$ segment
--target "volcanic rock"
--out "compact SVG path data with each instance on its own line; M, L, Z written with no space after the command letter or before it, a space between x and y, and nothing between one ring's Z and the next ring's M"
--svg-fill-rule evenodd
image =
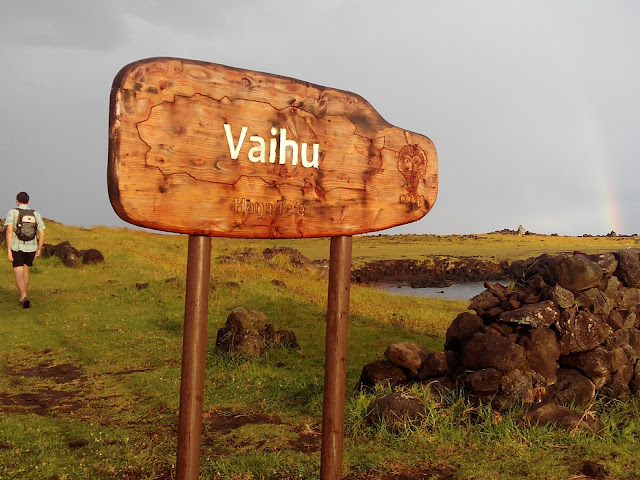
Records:
M627 357L622 348L617 347L610 351L600 346L592 350L576 353L561 357L559 362L561 366L578 369L586 375L593 381L602 377L606 378L614 373L627 363Z
M556 373L558 366L557 362L560 357L560 351L555 332L548 328L535 328L520 337L518 344L524 348L526 357L524 368L532 377L536 385L544 386L553 384L556 380Z
M426 408L422 401L415 396L407 392L393 392L381 398L374 400L369 408L366 418L370 424L378 424L382 423L392 430L396 430L408 424L414 424L420 422L426 414Z
M553 262L551 267L558 284L564 288L575 292L598 286L603 274L603 270L601 266L582 255L565 256L560 256L557 260Z
M573 405L578 408L586 408L594 400L596 388L593 382L576 370L561 368L556 372L557 382L548 389L545 399L548 402L568 406Z
M256 333L265 328L267 321L266 315L262 312L241 307L237 307L229 315L226 322L226 326L231 330L238 331L251 331Z
M450 349L456 349L465 344L474 336L474 334L483 330L485 326L484 322L480 316L467 312L462 312L454 319L447 330L445 348Z
M374 390L376 385L381 384L387 384L392 387L404 385L408 382L408 378L402 369L385 360L378 360L365 365L362 370L358 386L361 389Z
M524 401L532 395L533 384L531 376L519 369L515 369L503 375L501 386L504 393L512 398L511 399Z
M546 403L533 407L530 411L526 413L524 418L526 423L530 425L546 425L551 424L563 429L572 431L574 430L597 433L604 431L604 425L600 420L596 419L589 415L568 409L570 408L552 404Z
M471 302L469 306L469 310L480 311L486 311L498 306L501 303L500 300L489 291L485 290L471 299Z
M228 330L223 328L218 330L216 342L216 347L221 351L225 353L243 355L252 358L256 358L261 356L265 347L264 338L258 334L234 330Z
M574 352L586 351L594 348L604 341L612 331L611 327L603 320L587 311L583 310L578 311L574 310L564 310L561 320L556 321L556 325L559 333L559 345L562 354L568 354Z
M95 249L89 249L84 251L82 255L82 264L92 264L101 263L105 261L103 254L99 250Z
M551 301L546 301L521 307L517 309L504 312L499 315L498 320L505 323L515 323L524 325L528 325L534 328L548 326L554 323L560 318L560 314L555 304Z
M458 357L453 351L430 351L424 356L421 367L418 373L418 379L423 380L427 378L439 377L445 375L452 375L457 367L458 365Z
M472 370L478 370L488 368L494 368L502 372L507 372L516 368L522 364L525 358L525 349L503 336L481 333L476 333L470 341L463 347L461 355L461 365L465 368Z
M465 373L465 383L469 385L477 394L487 394L498 391L502 384L502 373L493 368L488 368Z
M560 308L565 309L572 307L574 305L575 299L574 295L571 291L564 288L557 284L548 291L548 296L551 301Z
M628 249L615 252L613 253L618 262L618 265L615 274L622 282L626 287L639 288L640 286L640 260L638 256L638 251L634 249Z
M588 258L599 265L603 270L604 276L609 276L613 275L616 270L618 266L618 261L613 253L602 253L588 256Z
M265 348L289 348L296 349L300 348L294 332L289 330L283 330L277 331L272 324L267 323L267 316L262 312L253 310L242 307L238 307L229 314L224 326L217 331L216 346L221 352L228 354L237 354L253 358L261 356Z

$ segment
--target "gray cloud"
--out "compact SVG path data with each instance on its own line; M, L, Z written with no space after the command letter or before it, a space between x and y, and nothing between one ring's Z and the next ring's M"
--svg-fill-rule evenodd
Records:
M11 2L0 19L0 60L3 66L0 89L6 94L0 114L2 161L20 164L34 173L27 179L14 172L0 177L0 197L8 210L18 189L27 189L47 217L71 224L122 224L111 210L106 193L106 167L108 96L113 76L127 63L151 56L172 56L202 60L288 76L361 94L392 124L430 136L438 151L440 167L439 197L433 210L421 221L393 230L422 233L472 233L519 226L543 233L640 233L636 180L640 172L635 141L640 112L640 67L635 60L640 42L640 4L631 1L537 0L481 2L471 1L284 1L130 1L96 2L68 1Z
M117 8L119 2L90 2L79 0L29 0L11 2L0 19L0 38L4 44L22 47L53 47L107 50L114 48L118 43L126 41L124 24Z

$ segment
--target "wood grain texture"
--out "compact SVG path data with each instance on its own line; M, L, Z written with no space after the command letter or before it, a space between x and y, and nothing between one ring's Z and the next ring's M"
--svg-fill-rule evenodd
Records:
M138 61L123 68L114 79L111 94L109 130L108 185L111 204L118 215L127 222L148 228L185 234L242 238L287 238L339 236L377 231L421 219L432 207L437 195L438 171L435 147L427 137L389 125L361 96L280 76L183 59L155 58Z

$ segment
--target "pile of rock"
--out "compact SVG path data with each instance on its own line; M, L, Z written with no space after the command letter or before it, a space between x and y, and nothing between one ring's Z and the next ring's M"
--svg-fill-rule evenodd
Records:
M381 260L373 261L353 270L351 277L354 282L364 284L386 283L411 286L413 288L436 287L445 287L457 283L499 280L509 277L509 269L510 265L508 261L498 262L486 261L470 257L453 258L446 256L434 256L426 260L421 261L412 259L390 260Z
M290 348L298 350L300 348L295 333L290 330L276 330L272 324L268 323L266 315L262 312L244 308L239 306L230 313L223 327L217 331L216 346L224 354L241 355L253 358L261 356L265 348Z
M102 253L96 249L78 250L71 245L67 240L56 245L46 244L43 245L42 254L43 259L53 256L59 257L64 265L71 268L77 268L84 264L92 264L104 262L104 257Z
M387 382L394 386L426 381L436 386L463 386L472 398L502 409L516 402L587 406L598 391L610 397L620 397L640 391L640 317L640 260L636 249L589 256L581 254L551 256L545 255L512 264L512 269L518 280L509 288L497 283L485 283L486 290L472 299L469 309L474 312L463 312L454 319L447 331L444 351L430 351L413 343L398 343L388 346L383 359L364 366L360 380L360 388L371 389L379 382Z

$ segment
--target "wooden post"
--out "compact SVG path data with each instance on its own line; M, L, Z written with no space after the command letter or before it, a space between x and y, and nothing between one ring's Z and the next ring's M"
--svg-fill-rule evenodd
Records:
M321 480L340 480L342 471L345 396L346 392L346 367L350 287L352 242L352 236L331 237L328 297L327 326L326 337L322 440L321 461Z
M210 280L211 237L189 235L188 249L184 328L183 339L178 439L177 466L177 480L197 480L199 475L201 447L202 419L204 388L204 373L205 369L209 286Z

